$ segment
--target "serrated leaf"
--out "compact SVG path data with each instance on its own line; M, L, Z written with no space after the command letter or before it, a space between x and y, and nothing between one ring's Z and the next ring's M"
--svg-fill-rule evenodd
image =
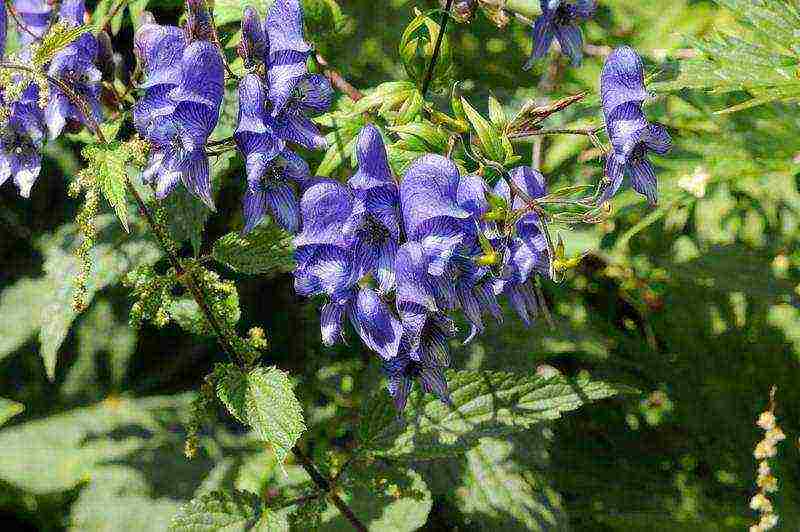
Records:
M202 243L202 235L206 224L211 215L211 211L205 204L183 187L178 187L161 203L165 211L166 226L173 241L179 243L190 242L195 256L200 254Z
M412 393L404 416L408 423L396 420L392 402L385 392L371 402L362 411L362 421L358 429L358 438L362 445L376 455L399 459L417 460L434 459L460 453L469 448L479 437L508 434L523 430L542 421L557 419L564 412L576 409L589 402L633 391L628 388L599 381L592 381L584 376L572 380L562 376L517 375L504 372L448 371L447 378L453 406L441 402L431 394Z
M274 367L265 368L258 367L245 372L233 365L219 365L215 373L217 395L233 416L244 424L252 428L260 439L269 443L275 452L278 463L282 463L305 429L301 407L294 394L291 381L286 373Z
M129 232L126 195L127 165L131 155L124 145L117 143L113 143L106 147L101 148L90 146L84 149L84 155L89 161L91 170L95 177L104 196L113 208L126 232Z
M477 134L483 152L490 160L502 163L505 159L505 154L500 137L489 122L474 109L463 96L461 102L468 120Z
M263 223L248 234L230 233L222 237L214 244L212 254L217 261L238 272L256 275L261 275L265 274L273 276L293 271L294 265L292 236L274 223Z
M6 399L0 397L0 427L10 419L24 411L24 406L20 403Z
M268 531L288 530L288 525L262 505L258 495L244 491L234 490L230 491L215 491L200 496L181 507L170 523L169 530L176 532L212 532L222 530L230 532L241 531Z

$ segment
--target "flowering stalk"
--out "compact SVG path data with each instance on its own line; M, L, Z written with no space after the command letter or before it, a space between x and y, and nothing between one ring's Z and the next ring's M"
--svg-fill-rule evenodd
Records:
M756 424L760 428L765 431L764 439L757 444L753 453L755 458L759 461L757 482L758 492L751 498L750 505L751 509L758 512L760 516L758 522L749 528L749 532L762 532L774 528L778 522L778 516L774 510L772 502L767 495L778 490L777 479L772 475L769 460L777 455L777 444L784 439L785 435L778 424L774 413L776 404L775 399L776 387L773 386L770 392L770 399L768 409L760 414Z

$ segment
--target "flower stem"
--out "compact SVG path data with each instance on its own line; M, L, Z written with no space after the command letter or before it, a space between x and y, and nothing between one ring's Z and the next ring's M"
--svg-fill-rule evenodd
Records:
M441 20L440 27L429 66L425 76L422 88L422 98L424 99L427 93L431 83L435 67L437 62L448 21L449 21L453 0L447 0L447 1Z

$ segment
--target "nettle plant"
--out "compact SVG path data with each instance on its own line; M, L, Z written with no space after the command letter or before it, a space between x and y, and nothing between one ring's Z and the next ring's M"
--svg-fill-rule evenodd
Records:
M647 153L667 154L671 138L662 126L648 122L642 106L648 98L642 61L632 48L620 47L607 57L599 83L603 125L576 130L545 129L542 122L586 97L583 93L545 104L526 103L512 117L493 96L488 102L488 119L457 91L445 30L450 17L466 22L478 7L501 25L512 15L531 23L533 50L529 64L542 59L555 41L574 64L581 62L581 21L592 16L597 6L590 0L526 2L447 1L443 12L418 13L401 38L398 49L409 78L360 91L351 85L316 52L300 0L277 0L269 6L187 0L181 26L163 25L145 10L148 1L101 1L91 16L81 0L14 0L0 10L1 93L0 184L9 181L27 198L39 177L44 144L62 138L81 144L85 165L70 184L71 195L84 201L76 222L81 234L74 248L80 264L72 289L72 315L55 318L41 344L47 375L54 376L57 351L75 317L97 291L120 280L106 271L122 252L129 270L122 280L132 293L131 325L175 323L194 334L214 336L230 360L209 373L195 401L185 451L189 459L202 450L200 431L217 401L272 448L279 464L292 455L309 477L269 500L244 492L214 492L190 502L173 521L175 529L210 529L232 523L310 526L321 521L329 501L356 529L365 530L354 493L365 488L380 492L410 460L435 460L463 454L481 438L521 432L585 403L624 392L625 388L585 377L570 379L549 370L535 375L449 370L452 339L467 342L485 332L487 319L503 321L502 305L507 302L526 325L548 312L540 284L559 281L581 259L565 257L565 244L553 235L558 225L595 223L607 219L611 199L625 181L655 205L658 183ZM299 442L307 426L289 374L265 364L269 345L261 328L240 335L237 286L211 268L216 264L222 270L257 276L292 271L296 294L319 302L322 343L357 341L374 353L387 379L352 422L352 442L322 463L312 462L313 441ZM540 135L586 135L605 156L605 179L549 191L546 178L533 166L523 165L515 147ZM202 257L203 224L214 207L216 169L239 155L244 162L241 231L219 238ZM404 500L406 527L422 526L432 503L414 476L397 482L386 506ZM304 1L315 26L335 33L347 20L331 0ZM126 6L135 22L133 70L114 47ZM125 232L110 244L97 236L112 229L112 218L99 213L108 203ZM222 43L217 24L242 28L230 42ZM431 90L449 94L449 109L430 99ZM322 162L312 170L306 154L324 150ZM8 27L18 47L5 51ZM459 335L456 316L468 327ZM190 240L193 256L181 245Z

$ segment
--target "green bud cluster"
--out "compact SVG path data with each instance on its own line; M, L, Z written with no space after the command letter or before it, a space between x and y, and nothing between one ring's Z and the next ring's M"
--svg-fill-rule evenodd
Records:
M177 282L175 271L171 270L165 275L158 275L151 266L142 266L130 272L124 279L123 284L132 290L132 294L136 300L131 309L129 317L129 323L134 329L139 329L144 322L150 322L159 327L164 327L171 321L166 309L173 300L173 290Z

